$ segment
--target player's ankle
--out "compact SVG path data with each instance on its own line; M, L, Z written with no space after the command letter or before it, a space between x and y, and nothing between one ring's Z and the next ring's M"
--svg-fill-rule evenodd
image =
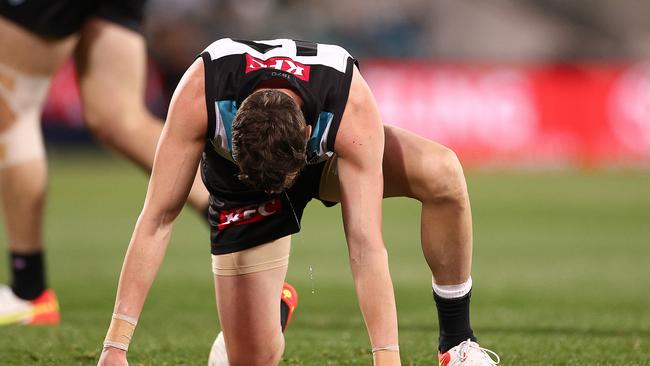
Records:
M11 286L12 290L17 297L26 300L33 300L39 297L45 291L46 287L44 269L43 253L41 251L31 254L22 254L14 252L10 252L11 272L13 280Z
M470 303L472 282L470 277L464 284L445 286L440 286L433 283L433 295L436 305L440 327L439 348L440 352L444 353L467 339L477 340L470 325Z

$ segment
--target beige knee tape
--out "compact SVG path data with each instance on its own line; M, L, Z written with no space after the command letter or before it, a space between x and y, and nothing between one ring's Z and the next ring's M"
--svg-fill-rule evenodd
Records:
M220 276L233 276L254 273L277 268L288 265L291 245L290 235L268 243L237 252L219 255L213 255L212 260L213 274Z
M319 197L320 199L332 202L340 202L340 192L336 153L326 161L326 162L321 175L319 190Z
M0 63L0 169L46 156L45 155L40 119L41 114L49 86L50 77L34 76L22 73Z
M137 319L121 314L113 314L110 326L103 344L106 347L112 347L127 351L137 323Z

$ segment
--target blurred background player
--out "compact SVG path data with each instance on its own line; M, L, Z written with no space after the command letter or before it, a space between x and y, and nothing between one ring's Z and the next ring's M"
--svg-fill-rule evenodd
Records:
M146 43L140 32L146 0L28 0L0 0L0 188L10 253L11 287L0 285L0 323L53 324L59 321L58 303L53 291L47 288L43 252L43 214L46 197L47 167L40 123L40 117L51 77L70 56L74 57L85 123L96 138L147 171L151 169L156 146L163 124L146 109L144 102L146 67ZM189 196L189 203L202 214L207 206L207 191L198 178Z

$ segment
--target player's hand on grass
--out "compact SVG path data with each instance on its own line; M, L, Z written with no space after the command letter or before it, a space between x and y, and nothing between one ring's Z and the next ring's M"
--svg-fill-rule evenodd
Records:
M98 366L128 366L128 362L126 356L126 351L111 347L107 347L103 349L102 353L98 362Z

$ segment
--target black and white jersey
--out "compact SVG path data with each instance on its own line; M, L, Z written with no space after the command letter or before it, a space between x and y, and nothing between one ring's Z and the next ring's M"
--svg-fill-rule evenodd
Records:
M333 153L336 135L348 97L353 71L353 66L356 62L346 50L339 46L287 39L280 39L257 41L226 39L216 40L201 53L205 70L205 89L208 118L208 132L207 139L211 142L206 149L206 154L218 153L222 157L232 160L232 122L238 107L246 97L252 93L261 82L276 78L283 78L289 83L292 89L302 97L304 103L303 112L307 123L312 126L312 134L307 143L308 163L315 163L323 160Z

